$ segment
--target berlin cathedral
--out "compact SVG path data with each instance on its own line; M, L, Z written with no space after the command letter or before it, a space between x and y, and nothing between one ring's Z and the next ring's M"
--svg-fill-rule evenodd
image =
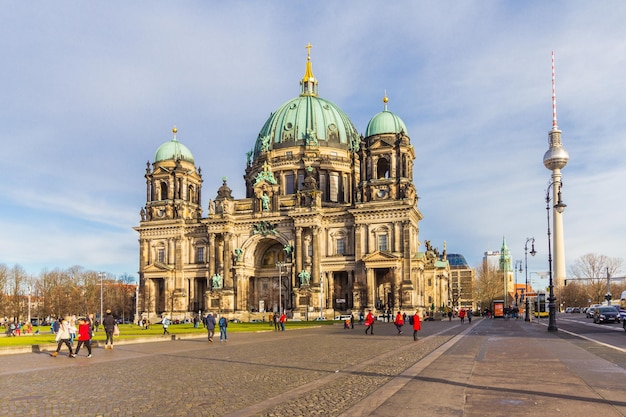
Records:
M146 201L139 226L134 228L139 234L139 314L152 320L168 315L171 319L183 319L212 312L247 321L271 312L286 311L291 317L304 320L366 310L411 312L418 308L428 311L450 306L450 267L444 246L441 253L426 240L420 251L419 223L422 219L413 177L415 150L402 119L387 109L387 96L383 100L383 110L372 117L363 134L359 134L347 115L333 103L318 96L318 80L314 77L308 44L308 55L299 95L276 109L261 128L253 147L248 153L244 176L246 198L234 198L226 180L207 203L205 215L202 204L202 176L190 149L177 140L175 127L172 138L157 148L153 162L146 167Z

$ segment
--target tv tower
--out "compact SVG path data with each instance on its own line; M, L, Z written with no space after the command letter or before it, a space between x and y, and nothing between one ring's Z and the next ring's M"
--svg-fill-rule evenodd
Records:
M553 266L555 283L557 287L563 285L566 276L562 213L565 206L561 200L561 189L563 184L561 177L561 169L565 167L569 159L569 155L566 150L562 147L561 138L561 132L558 127L556 112L555 66L554 51L552 51L552 105L553 115L552 128L549 132L549 150L544 154L543 161L545 167L552 171L551 181L547 191L548 194L546 198L549 199L550 186L553 190L552 198L553 206L553 240L552 244L554 253Z

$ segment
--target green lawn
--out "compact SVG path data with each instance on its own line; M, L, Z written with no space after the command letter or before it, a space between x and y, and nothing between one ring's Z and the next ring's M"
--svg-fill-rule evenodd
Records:
M33 333L40 328L40 334L23 335L14 337L0 336L0 347L36 345L44 344L55 343L55 336L51 334L49 325L42 327L33 327ZM162 326L157 324L151 325L149 329L145 330L141 327L131 324L119 325L121 335L114 338L128 339L154 336L155 337L163 334L163 330ZM245 332L266 331L273 330L273 326L266 322L259 323L229 323L228 332ZM202 326L194 329L193 324L174 324L169 326L168 330L171 335L186 335L191 334L206 335L206 329ZM285 328L303 328L324 325L332 325L334 321L288 321ZM100 341L105 341L105 333L101 326L99 331L95 333L95 337L91 340ZM215 330L219 335L219 327Z

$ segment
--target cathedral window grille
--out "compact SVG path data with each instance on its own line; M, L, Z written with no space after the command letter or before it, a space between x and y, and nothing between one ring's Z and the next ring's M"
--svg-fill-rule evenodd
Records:
M320 172L319 177L319 189L323 192L322 197L323 199L327 199L328 194L327 191L327 182L328 184L327 178L327 174L324 172Z
M338 202L339 188L339 177L338 173L331 173L330 176L330 191L329 200L333 202Z
M292 174L286 174L285 177L285 194L293 194L295 193L294 180L294 175Z
M387 234L380 234L378 237L378 249L381 251L387 251L388 249L388 238Z
M302 172L300 173L298 173L298 190L302 190L304 186L304 173Z
M345 252L345 238L338 238L336 242L336 253L339 255L343 255Z
M196 248L196 263L204 263L204 247L201 246Z

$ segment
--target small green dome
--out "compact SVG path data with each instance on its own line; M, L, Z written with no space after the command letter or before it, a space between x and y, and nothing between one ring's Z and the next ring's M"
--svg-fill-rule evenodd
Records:
M387 134L391 133L393 134L403 132L408 135L406 126L402 119L393 113L385 109L384 111L380 112L373 117L368 124L365 136L367 137L379 134Z
M190 150L186 146L181 143L177 141L176 136L177 130L175 127L172 131L174 135L173 139L160 145L155 154L154 161L155 163L160 161L169 160L184 160L193 164L194 162L194 158Z

